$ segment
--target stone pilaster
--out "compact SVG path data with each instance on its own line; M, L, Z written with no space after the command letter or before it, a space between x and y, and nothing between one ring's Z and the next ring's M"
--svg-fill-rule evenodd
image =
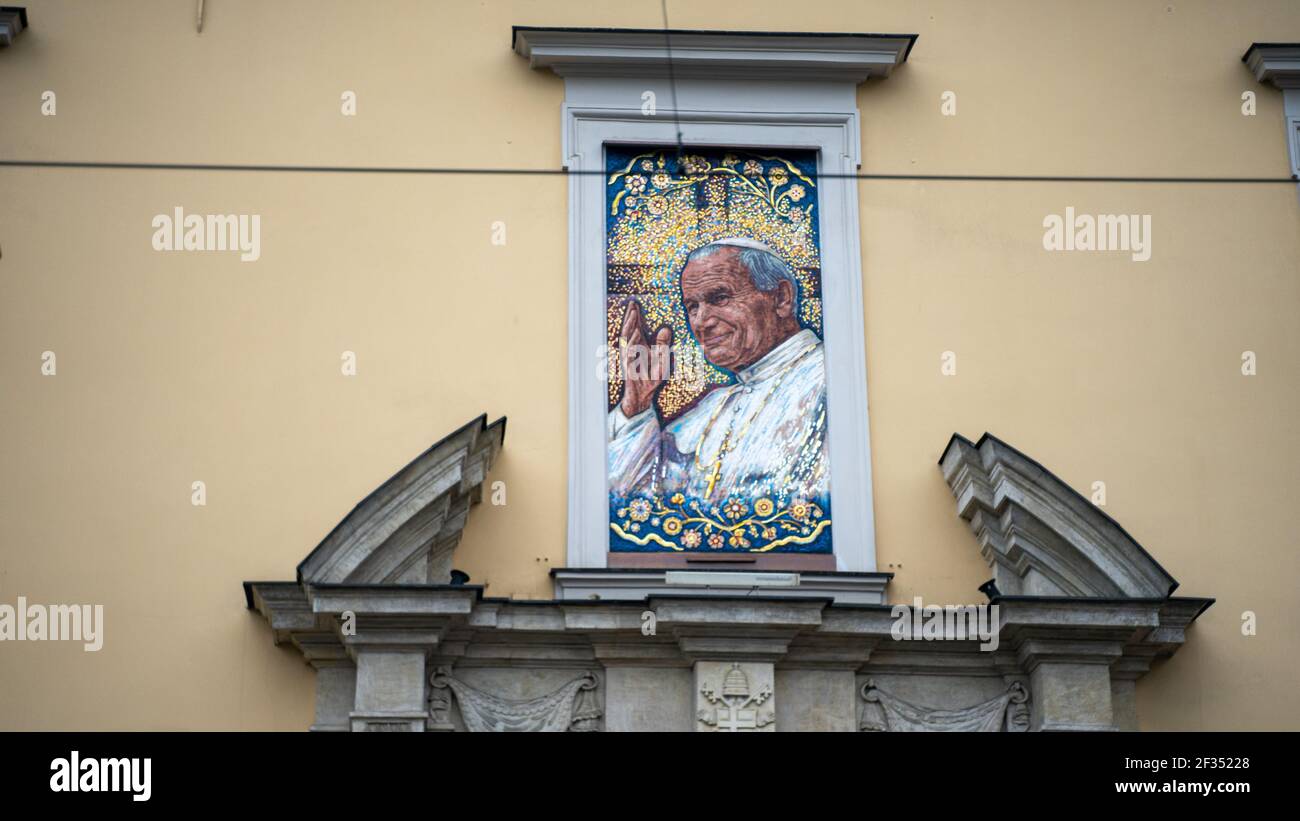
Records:
M356 683L354 707L349 717L352 731L400 731L423 732L428 716L425 701L425 653L421 650L362 647L355 652L356 664Z
M821 731L854 732L858 730L858 693L857 672L867 662L880 639L844 636L814 644L802 639L794 640L776 670L776 688L781 697L781 710L777 715L777 731Z
M1033 639L1024 642L1019 649L1022 666L1029 671L1032 698L1031 729L1037 731L1107 731L1116 729L1109 666L1123 654L1120 642L1104 641Z
M607 731L662 732L689 732L694 726L693 676L691 666L681 656L674 638L659 636L655 627L648 627L645 632L624 633L613 639L593 641L593 654L605 669L605 726Z
M1139 730L1136 693L1136 681L1150 670L1152 656L1144 654L1127 654L1111 666L1111 694L1116 730L1135 732Z
M314 722L309 729L313 732L348 732L351 728L350 714L355 704L356 674L357 668L345 649L334 634L315 633L299 638L296 643L309 663L316 671L316 693Z

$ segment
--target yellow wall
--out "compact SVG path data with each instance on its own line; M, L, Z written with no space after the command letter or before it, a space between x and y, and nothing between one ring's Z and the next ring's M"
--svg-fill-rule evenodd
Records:
M241 580L285 578L352 505L427 445L482 412L510 417L505 449L492 476L507 481L509 505L476 509L455 562L496 596L550 597L548 568L564 565L566 424L566 184L563 178L1 169L0 197L0 601L103 603L107 646L97 654L59 643L0 644L0 726L7 729L304 728L311 722L312 673L294 650L272 648L268 627L244 608ZM1300 639L1294 588L1300 569L1293 530L1300 449L1294 410L1300 399L1300 208L1294 186L873 182L860 184L867 353L880 569L895 571L894 600L973 601L988 572L934 462L950 434L996 433L1083 491L1105 480L1109 511L1182 583L1181 593L1218 597L1179 653L1138 685L1143 728L1300 728L1293 690ZM0 55L0 158L211 163L557 167L562 81L510 52L510 25L660 27L659 3L208 1L205 31L195 34L193 2L27 2L32 28ZM750 0L738 7L669 0L673 27L920 33L910 60L890 79L861 86L864 173L1284 176L1286 163L1279 91L1258 84L1238 60L1251 41L1300 41L1300 7L1292 2L789 2ZM1151 213L1155 254L1141 265L1121 254L1045 253L1041 219L1072 205L1081 213ZM262 259L152 251L150 219L179 205L188 212L262 214ZM339 116L341 91L358 92L359 116ZM1240 376L1241 351L1258 352L1259 376ZM939 375L942 351L958 353L958 376ZM40 93L57 92L57 117L40 116ZM358 353L358 376L339 374L343 350ZM958 116L940 116L940 94L957 92ZM1258 636L1240 635L1242 611L1258 613ZM58 376L40 375L42 351L57 352ZM1257 92L1258 116L1242 117L1240 94ZM192 481L207 483L207 507L190 505ZM490 224L506 221L508 245L491 245Z

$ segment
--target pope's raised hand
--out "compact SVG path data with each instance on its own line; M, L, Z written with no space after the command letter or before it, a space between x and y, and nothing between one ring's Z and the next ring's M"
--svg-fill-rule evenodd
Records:
M623 414L629 418L649 408L656 392L667 380L673 331L666 325L660 326L654 334L654 345L650 345L650 335L638 302L633 297L628 303L620 335L622 372L624 380L623 396L620 405Z

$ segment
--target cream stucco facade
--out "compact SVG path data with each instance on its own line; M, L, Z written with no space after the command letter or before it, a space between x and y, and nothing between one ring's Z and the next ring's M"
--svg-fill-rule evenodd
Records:
M508 503L474 510L454 562L491 596L546 600L566 554L568 188L563 175L460 175L0 167L0 600L104 605L104 649L55 642L0 644L0 726L9 729L304 729L312 722L313 672L292 648L277 647L238 591L243 579L283 579L354 504L431 443L482 413L509 418L509 435L490 476L505 483ZM1192 594L1215 597L1178 654L1144 677L1136 690L1142 729L1300 729L1293 693L1300 639L1294 584L1300 573L1293 514L1300 483L1300 325L1300 201L1295 184L886 180L857 182L877 569L893 573L889 601L974 602L989 572L936 464L951 434L994 433L1030 454L1087 497L1104 481L1106 509ZM27 2L31 26L0 54L0 159L211 164L558 169L563 80L529 65L509 48L511 25L660 28L659 3L503 2L383 3L208 1L201 35L190 3L141 1L88 3ZM1239 60L1252 41L1300 41L1300 9L1292 2L764 2L734 10L711 4L668 3L673 28L918 33L905 66L858 88L863 174L1278 178L1290 175L1280 91L1258 82ZM261 214L261 256L154 251L152 218L181 206L186 212ZM1152 257L1043 250L1043 219L1071 207L1081 214L1151 214ZM356 92L357 116L340 115L343 92ZM57 114L42 115L42 92L56 92ZM356 376L340 373L341 355L355 352ZM1244 351L1255 352L1258 373L1242 375ZM57 354L57 374L41 373L45 351ZM956 353L956 375L941 373L943 353ZM192 505L193 482L205 483L206 505ZM1243 115L1243 92L1257 95L1255 115ZM956 93L956 116L941 111L945 92Z

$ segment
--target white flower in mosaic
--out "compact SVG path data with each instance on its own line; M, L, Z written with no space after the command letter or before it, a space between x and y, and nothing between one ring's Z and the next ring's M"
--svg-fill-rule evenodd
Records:
M635 499L628 505L629 517L634 521L639 522L644 521L650 517L651 507L648 501L644 499Z
M723 511L727 517L734 520L742 518L748 513L748 506L743 500L737 497L730 497L724 506Z
M792 517L798 520L806 520L809 516L811 512L811 505L806 499L795 499L791 504L789 510ZM635 518L635 513L632 517Z
M669 186L671 182L671 176L664 172L658 172L653 175L652 180L653 185L657 188L664 188Z
M648 203L647 207L651 214L658 216L664 213L667 209L667 199L661 196L653 196L648 199Z
M773 167L768 173L769 179L773 185L778 187L784 185L788 180L788 175L785 169L781 167Z
M646 177L639 175L634 175L626 178L625 184L628 191L633 194L639 194L645 191L646 185Z
M791 186L787 193L792 201L799 201L803 199L806 192L803 186L797 184L792 186Z
M640 166L642 170L647 171L652 171L654 167L653 161L646 159L641 162Z
M691 530L682 534L680 540L682 545L687 548L694 548L699 546L701 542L701 534L696 530Z
M798 223L803 221L803 217L804 215L802 209L798 207L790 208L789 215L791 221Z
M747 176L752 177L761 176L763 172L763 168L761 163L752 159L746 161L742 168L742 173Z

